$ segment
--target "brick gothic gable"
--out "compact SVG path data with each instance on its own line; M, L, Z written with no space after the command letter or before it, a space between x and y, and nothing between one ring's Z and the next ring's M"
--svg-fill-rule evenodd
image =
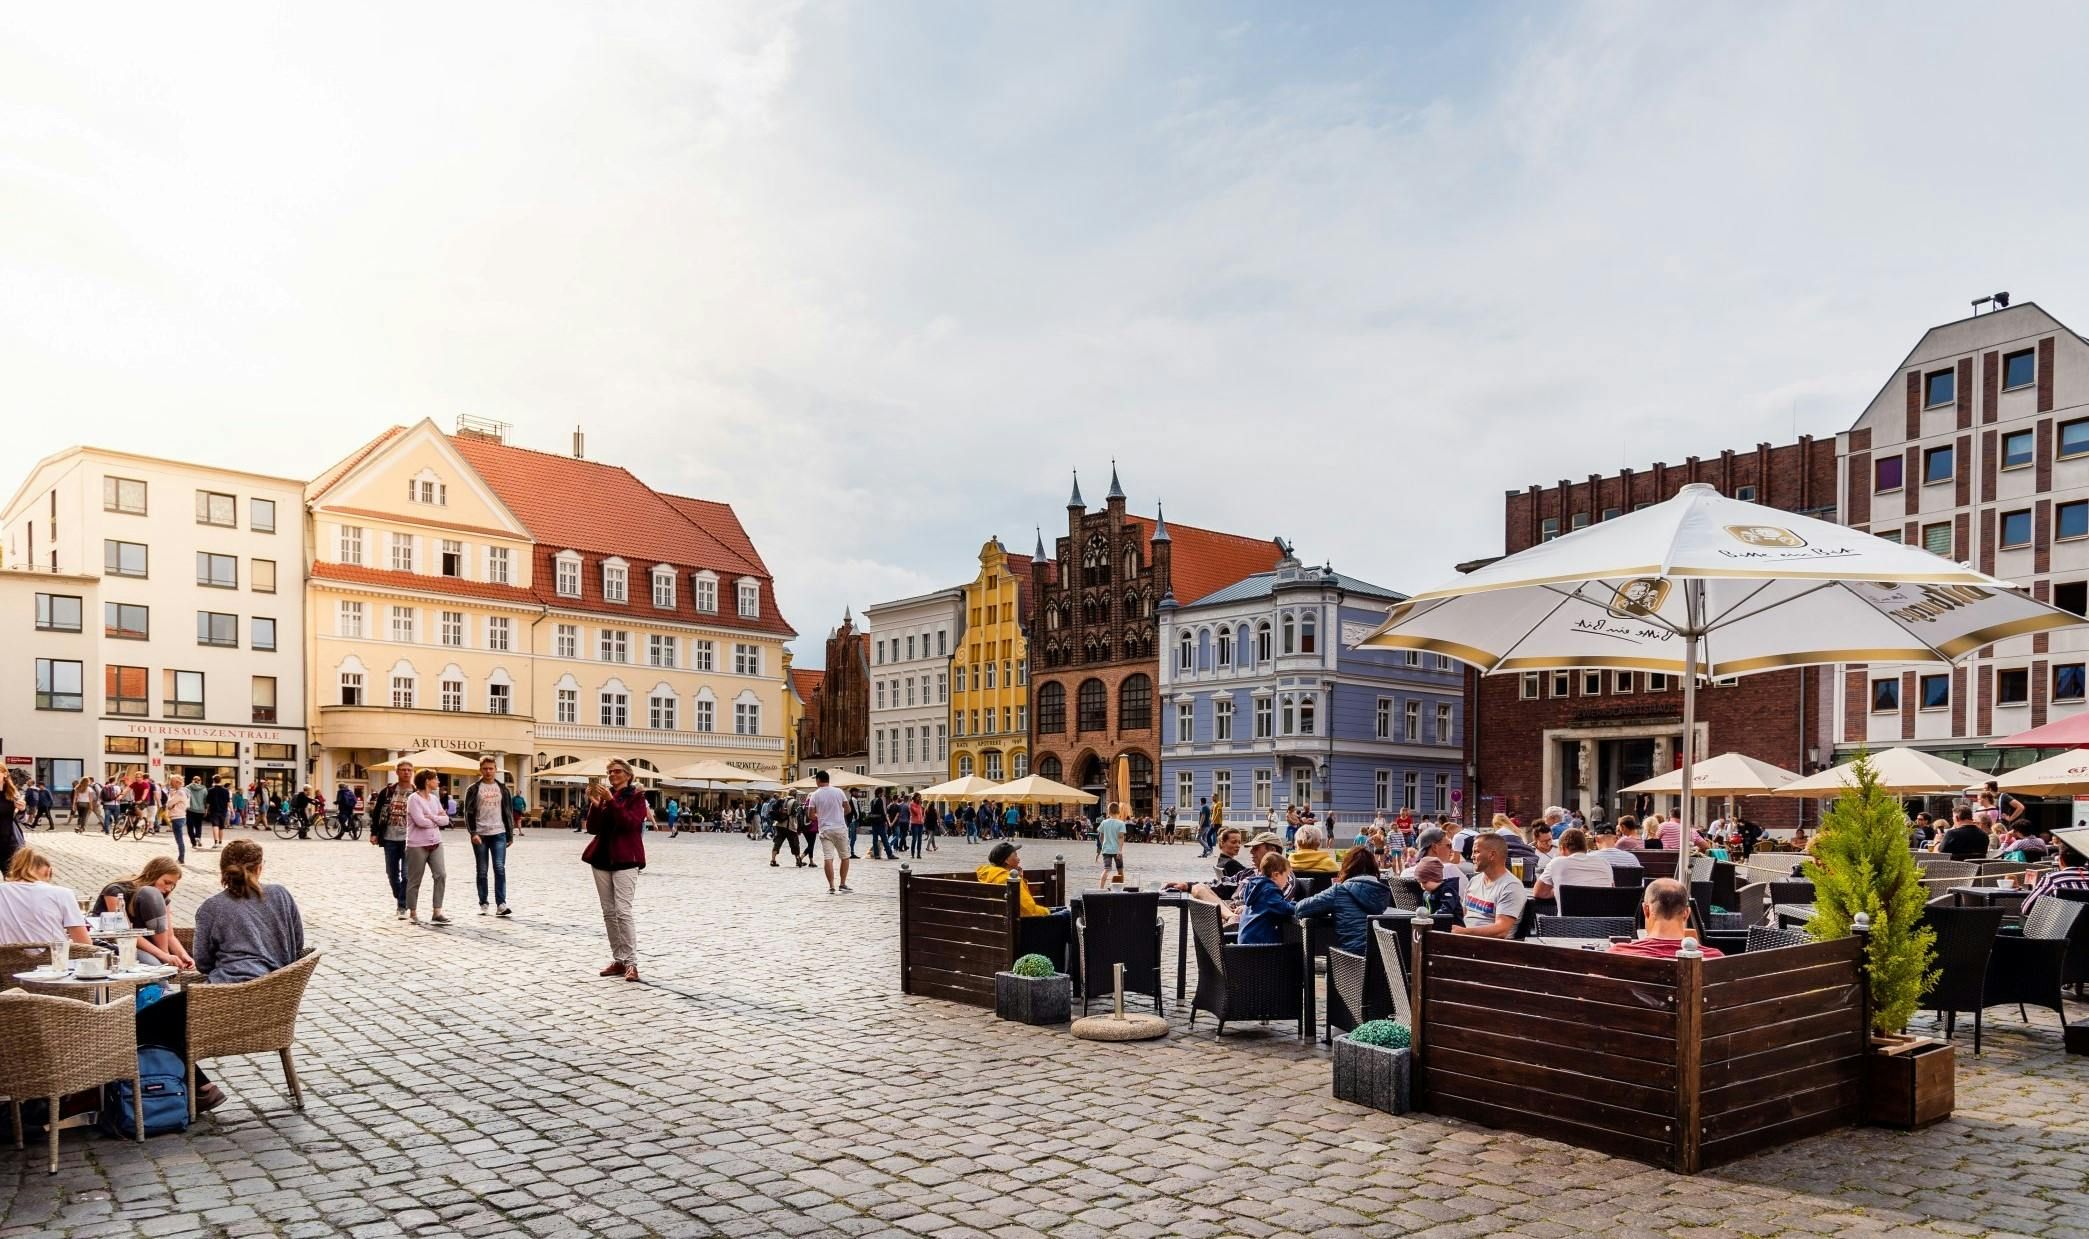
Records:
M826 646L826 664L815 692L816 702L808 702L807 716L814 720L812 749L801 751L801 759L816 758L830 761L864 756L868 753L869 711L869 686L866 636L856 631L852 616L846 614L843 623L830 634Z

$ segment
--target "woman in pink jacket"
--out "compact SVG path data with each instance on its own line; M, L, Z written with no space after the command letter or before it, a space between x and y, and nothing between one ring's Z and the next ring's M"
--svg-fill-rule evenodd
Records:
M408 834L406 845L407 878L406 899L410 920L418 925L418 897L424 873L432 872L434 880L430 924L441 927L451 923L442 910L446 884L446 871L440 831L449 823L449 816L437 787L438 775L434 770L422 770L414 777L415 790L407 800Z

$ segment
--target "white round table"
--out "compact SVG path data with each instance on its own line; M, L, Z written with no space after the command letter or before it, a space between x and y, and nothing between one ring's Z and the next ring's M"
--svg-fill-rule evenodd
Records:
M70 968L61 976L35 970L15 974L14 980L26 988L43 991L78 991L77 996L86 997L98 1004L108 1003L111 992L119 988L134 989L138 986L165 980L176 975L177 969L159 964L96 977L77 977Z

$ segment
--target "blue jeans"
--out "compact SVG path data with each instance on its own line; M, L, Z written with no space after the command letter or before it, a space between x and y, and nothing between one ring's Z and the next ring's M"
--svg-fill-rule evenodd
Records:
M398 910L406 909L406 845L404 841L394 842L387 840L382 845L386 873Z
M881 848L883 858L893 858L887 827L884 823L873 823L871 829L871 849L870 858L875 859L881 858Z
M849 850L849 855L851 859L857 858L856 847L859 828L859 822L851 821L848 828Z
M923 845L925 833L925 824L911 824L911 854L913 858L921 858L923 854Z
M476 887L479 905L488 904L488 869L490 860L493 873L494 903L498 906L507 906L505 865L508 842L505 834L487 836L473 835L473 844Z
M177 862L185 864L186 854L188 843L185 830L181 824L176 824L172 832L175 841L177 845Z

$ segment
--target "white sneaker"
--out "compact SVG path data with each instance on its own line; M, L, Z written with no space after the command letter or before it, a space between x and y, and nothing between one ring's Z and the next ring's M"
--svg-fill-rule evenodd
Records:
M401 920L406 920L408 916L406 909L397 909L396 914L396 919Z
M478 905L478 915L485 916L489 914L489 905L482 903Z

